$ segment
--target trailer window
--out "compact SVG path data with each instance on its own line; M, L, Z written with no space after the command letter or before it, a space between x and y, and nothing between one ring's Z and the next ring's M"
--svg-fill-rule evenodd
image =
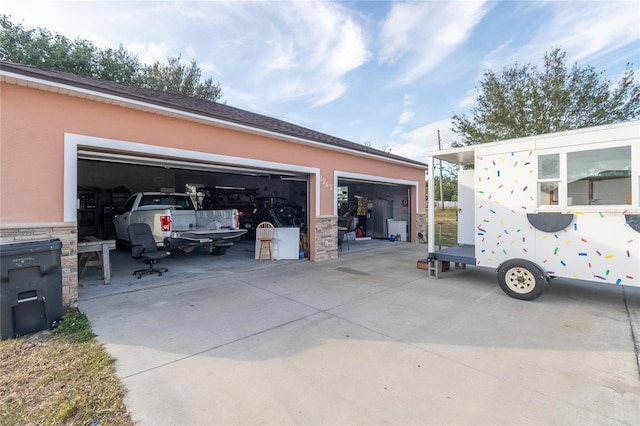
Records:
M632 189L631 173L632 169L632 159L631 145L607 148L546 154L540 154L537 159L538 206L552 206L556 205L569 206L614 205L630 205Z
M558 192L560 180L559 154L549 154L547 155L540 155L538 158L538 192L540 205L558 205Z
M631 146L626 146L619 147L567 153L567 205L623 205L631 203Z

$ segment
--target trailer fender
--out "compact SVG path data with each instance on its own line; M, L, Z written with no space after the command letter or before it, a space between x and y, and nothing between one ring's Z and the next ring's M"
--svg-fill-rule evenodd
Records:
M507 260L498 266L496 270L498 283L503 291L511 297L521 300L533 300L540 296L543 292L545 287L549 282L549 278L544 270L536 264L528 260L516 258Z

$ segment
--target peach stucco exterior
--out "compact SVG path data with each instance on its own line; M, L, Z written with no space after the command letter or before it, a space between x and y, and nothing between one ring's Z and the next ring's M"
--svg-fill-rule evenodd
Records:
M411 187L411 229L417 234L417 219L424 216L425 207L424 186L424 168L338 149L321 144L239 126L226 124L147 104L143 105L47 86L46 82L28 83L4 79L0 87L0 226L3 230L3 242L10 242L6 229L68 229L73 236L75 227L77 149L89 149L226 164L298 171L310 175L310 213L309 240L314 241L319 219L336 216L336 184L339 176L357 176L400 183ZM67 242L68 267L73 268L75 240ZM40 234L25 231L22 240ZM310 260L320 260L312 246ZM73 294L65 295L67 301L73 301Z

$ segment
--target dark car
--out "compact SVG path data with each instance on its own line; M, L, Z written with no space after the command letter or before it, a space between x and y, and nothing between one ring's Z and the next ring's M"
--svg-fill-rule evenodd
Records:
M306 215L305 209L296 204L291 202L285 197L269 196L257 197L254 200L253 223L255 228L259 223L266 221L271 223L277 227L289 227L293 226L303 228L305 227Z
M254 222L253 215L255 208L255 204L254 200L257 189L245 188L221 187L205 187L198 189L199 208L206 210L214 210L237 209L240 214L240 228L250 230L252 229Z

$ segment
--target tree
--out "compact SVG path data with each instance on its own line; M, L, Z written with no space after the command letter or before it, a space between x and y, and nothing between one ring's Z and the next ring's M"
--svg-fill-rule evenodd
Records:
M201 71L194 60L187 66L181 62L181 56L168 58L168 64L163 64L157 61L143 69L141 81L141 86L163 91L168 93L185 94L190 96L212 100L216 100L220 98L222 94L219 84L214 84L211 78L206 79L204 82L200 82L201 76Z
M627 70L615 88L590 66L580 68L575 63L569 70L566 65L566 54L557 48L544 56L544 68L540 71L533 65L515 65L504 68L500 75L489 70L485 72L476 106L471 109L472 117L455 114L452 118L453 131L461 138L452 144L458 146L489 142L605 124L628 121L640 117L640 84L634 84L634 73L631 64L627 64Z
M435 198L434 202L440 202L440 189L442 192L442 199L445 201L457 201L458 192L457 181L457 175L458 165L450 164L443 164L442 185L442 189L441 190L440 177L440 175L434 176L434 194ZM428 194L428 179L425 183L425 194Z
M121 45L116 49L99 49L89 41L80 39L73 40L42 28L28 29L21 24L13 24L7 15L0 15L0 60L35 66L44 69L67 72L82 76L101 79L159 90L219 102L222 96L222 90L219 83L214 83L211 77L201 82L202 74L194 59L187 65L182 64L180 56L169 58L167 64L156 61L151 65L143 65L136 55L129 52Z
M99 51L95 58L95 63L94 76L98 78L130 85L140 85L140 78L142 66L137 57L129 52L121 45L116 49L104 49Z

